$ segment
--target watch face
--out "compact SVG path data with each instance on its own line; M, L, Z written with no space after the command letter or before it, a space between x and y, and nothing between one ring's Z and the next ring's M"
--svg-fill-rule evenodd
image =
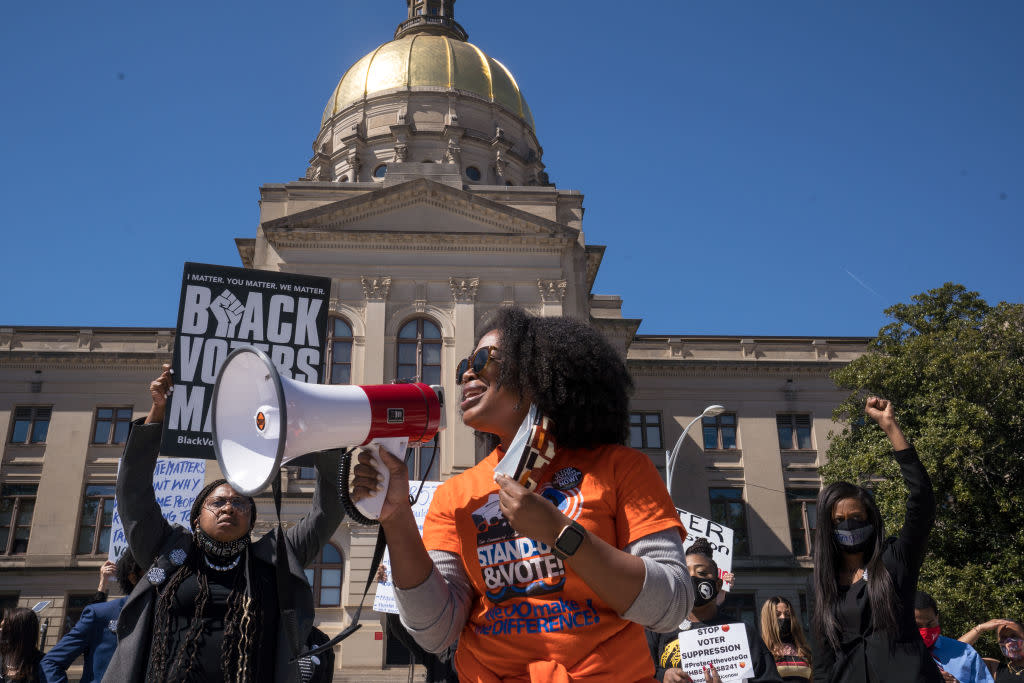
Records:
M556 540L555 546L564 556L571 556L578 550L583 540L585 532L575 523L566 527L561 533Z

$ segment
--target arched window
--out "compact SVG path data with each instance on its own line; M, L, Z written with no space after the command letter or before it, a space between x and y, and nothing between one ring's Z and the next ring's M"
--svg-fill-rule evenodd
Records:
M331 317L330 324L328 350L328 367L329 371L328 380L330 384L351 384L351 362L353 339L352 328L345 319L338 317Z
M308 582L313 590L314 599L316 607L341 607L341 596L343 565L341 552L332 544L328 543L324 546L314 562L304 571Z
M397 342L396 376L399 381L413 381L436 385L441 384L441 360L442 338L439 327L429 319L419 317L404 324L399 331ZM438 480L439 464L432 443L418 447L411 448L407 456L411 478L423 480Z

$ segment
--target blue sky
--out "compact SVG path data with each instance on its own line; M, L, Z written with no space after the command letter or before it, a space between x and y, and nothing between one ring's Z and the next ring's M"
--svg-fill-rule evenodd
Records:
M1024 4L1016 0L948 1L648 0L640 3L458 0L455 13L475 44L511 69L533 110L550 177L560 188L584 191L586 241L608 246L594 292L622 296L625 316L643 318L642 334L873 335L884 322L882 308L947 281L959 281L991 301L1020 301L1024 214ZM406 10L402 0L325 0L144 3L115 0L95 3L5 3L0 24L0 222L4 247L2 325L173 326L183 261L239 265L233 238L255 236L259 185L303 176L326 99L348 66L391 36Z

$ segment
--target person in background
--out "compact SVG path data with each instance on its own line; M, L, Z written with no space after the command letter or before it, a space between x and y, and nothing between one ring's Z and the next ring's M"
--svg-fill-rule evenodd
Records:
M822 683L882 683L889 682L941 683L942 679L937 666L922 642L912 615L920 569L935 516L934 494L928 474L897 424L892 403L876 397L868 397L864 412L883 429L891 444L909 493L904 524L898 536L886 539L883 520L870 491L848 482L836 482L824 488L818 496L814 553L813 680Z
M787 683L805 683L812 679L811 663L812 659L811 651L804 634L800 621L796 618L791 602L784 597L775 596L765 602L761 610L761 637L773 657L782 680Z
M106 602L108 598L108 584L111 579L116 577L117 567L117 563L107 559L100 568L100 580L95 594L89 601L88 605L99 603Z
M995 631L1001 651L1007 662L999 664L994 673L995 683L1017 683L1024 680L1024 625L1017 621L1006 619L994 619L975 626L958 640L972 646L981 634L987 631Z
M4 682L35 683L43 681L39 664L42 654L37 645L39 634L39 623L37 615L31 610L26 608L14 608L6 613L0 624L0 681Z
M102 568L112 565L123 597L109 602L95 602L86 607L78 621L42 659L41 664L43 679L50 683L64 683L68 681L67 670L79 655L84 654L84 667L80 683L90 683L101 680L117 646L116 628L119 615L124 604L143 572L127 549L117 563L106 562ZM108 576L101 571L100 589L104 595Z
M698 538L686 551L686 560L695 595L692 611L680 626L679 631L686 631L707 626L715 626L735 623L734 619L719 614L716 596L720 593L723 581L719 576L718 567L712 556L712 548L706 538ZM647 632L648 645L656 667L655 678L666 683L694 683L693 679L682 669L678 631L667 633ZM754 674L753 683L782 683L773 658L753 628L745 624ZM717 683L720 679L717 672L704 669L704 680L696 683Z
M941 635L941 630L938 607L931 595L918 590L915 601L915 619L923 640L930 653L940 667L940 672L947 683L992 683L993 679L985 663L973 647L963 642Z

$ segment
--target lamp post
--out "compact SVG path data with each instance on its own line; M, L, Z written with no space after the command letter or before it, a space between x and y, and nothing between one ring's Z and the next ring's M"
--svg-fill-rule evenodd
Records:
M694 418L684 429L682 433L676 442L671 452L666 451L666 481L667 487L671 495L672 478L675 461L682 444L690 428L699 420L705 417L721 415L726 409L720 405L714 404L706 407L701 414Z

